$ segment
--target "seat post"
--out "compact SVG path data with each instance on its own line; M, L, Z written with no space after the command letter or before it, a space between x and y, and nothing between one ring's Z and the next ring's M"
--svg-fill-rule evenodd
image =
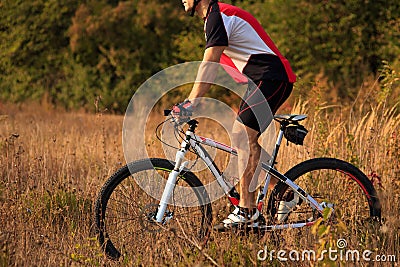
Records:
M280 125L280 130L278 134L278 137L276 142L275 147L272 153L272 156L270 162L270 166L273 168L276 162L277 155L279 151L280 145L282 141L284 133L284 130L287 125L287 121L279 121ZM260 190L257 200L257 207L260 212L264 203L263 200L267 193L271 179L271 174L268 172L265 179L265 183L263 187Z
M274 166L276 162L276 160L280 147L281 143L283 139L284 134L284 130L288 123L285 121L280 121L280 128L277 139L274 150L273 151L271 161L271 167L275 167Z

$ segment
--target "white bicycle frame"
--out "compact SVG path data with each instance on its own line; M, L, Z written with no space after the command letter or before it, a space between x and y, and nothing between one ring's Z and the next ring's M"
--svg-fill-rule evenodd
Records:
M170 200L178 177L180 173L187 165L189 161L184 161L186 153L188 152L190 147L193 148L199 157L207 166L222 188L225 193L231 201L234 206L239 204L233 203L230 194L235 188L224 179L222 174L218 169L214 162L202 145L206 145L226 152L237 156L237 151L233 148L208 138L197 136L194 132L198 122L193 120L188 123L190 125L189 129L185 132L186 137L182 142L180 148L176 153L174 170L170 173L164 190L160 202L156 217L156 221L159 223L163 223L163 221L167 206ZM263 204L263 200L267 194L269 184L272 175L286 184L315 210L322 214L324 207L295 183L287 177L276 170L273 166L284 135L283 128L281 127L272 156L269 164L263 162L261 166L266 173L265 183L257 198L259 203ZM262 227L269 230L291 228L297 228L311 225L316 221L274 225Z

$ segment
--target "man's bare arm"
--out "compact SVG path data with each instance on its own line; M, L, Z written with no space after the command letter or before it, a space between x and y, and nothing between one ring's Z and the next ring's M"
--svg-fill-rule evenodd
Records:
M195 107L198 103L197 98L204 96L205 93L207 93L215 79L218 69L218 65L213 63L219 63L222 54L226 46L217 46L213 47L206 48L203 58L203 60L199 68L197 76L196 81L188 98L192 103Z

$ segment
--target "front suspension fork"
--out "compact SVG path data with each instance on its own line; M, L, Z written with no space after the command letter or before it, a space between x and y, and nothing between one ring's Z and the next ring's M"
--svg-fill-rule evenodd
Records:
M178 177L181 171L186 167L188 163L187 161L183 162L185 155L187 151L186 146L186 141L182 141L182 148L177 152L176 157L176 163L173 170L170 173L167 180L160 202L159 207L157 211L156 218L156 222L161 223L163 222L163 220L166 210L167 206L171 199L177 180Z

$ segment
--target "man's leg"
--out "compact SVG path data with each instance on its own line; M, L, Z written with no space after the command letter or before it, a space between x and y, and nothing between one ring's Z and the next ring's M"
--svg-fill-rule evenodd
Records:
M228 228L243 223L250 223L258 220L260 214L256 208L256 201L255 196L258 183L260 168L258 168L262 149L258 142L259 132L263 132L273 120L272 114L275 113L280 104L285 100L290 93L292 86L284 82L266 81L257 83L258 87L250 84L244 96L239 108L238 117L233 126L232 135L233 146L238 150L238 164L240 197L239 206L219 225L214 229ZM270 109L267 105L266 100L276 104ZM270 189L276 183L276 179L271 179Z
M260 181L259 175L261 170L259 165L260 157L263 148L259 145L258 140L259 135L257 131L244 125L237 121L233 125L233 145L238 149L238 172L240 179L239 183L240 197L240 201L239 206L245 208L252 208L256 207L256 190ZM271 189L276 185L277 181L276 177L272 177L268 188ZM263 178L265 178L265 172L262 172Z
M260 159L261 147L257 141L259 135L257 131L246 126L237 121L233 125L233 145L237 148L238 154L238 172L240 180L239 179L240 201L239 206L243 208L247 208L251 209L256 207L255 198L255 191L249 192L251 183Z

